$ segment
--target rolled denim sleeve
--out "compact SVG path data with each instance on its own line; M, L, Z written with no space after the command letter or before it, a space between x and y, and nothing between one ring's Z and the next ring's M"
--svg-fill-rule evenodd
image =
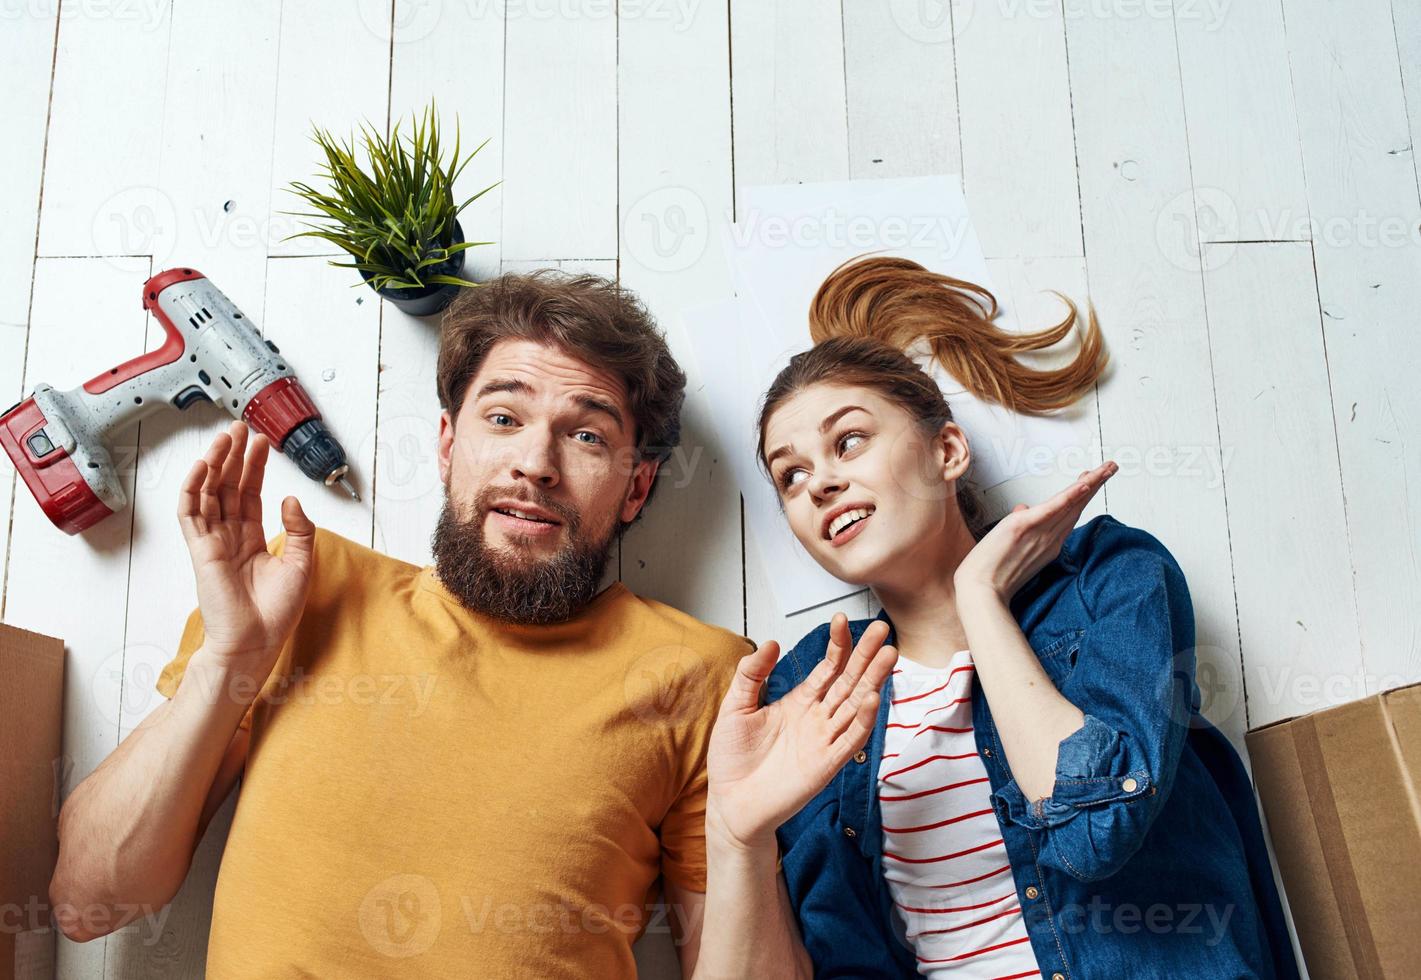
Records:
M1050 797L1029 802L1012 778L994 794L999 815L1044 836L1040 859L1085 882L1114 875L1138 849L1170 791L1193 711L1199 704L1194 678L1195 636L1193 610L1184 575L1166 548L1149 533L1111 519L1104 520L1076 577L1076 592L1091 621L1082 634L1075 664L1060 691L1085 714L1084 725L1059 742L1055 781Z

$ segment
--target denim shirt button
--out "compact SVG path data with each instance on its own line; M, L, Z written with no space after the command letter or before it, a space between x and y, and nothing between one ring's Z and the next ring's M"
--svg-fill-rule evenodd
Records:
M1025 890L1025 894L1028 899L1034 900L1038 898L1040 893L1036 886L1028 886Z
M1131 777L1126 777L1121 783L1121 789L1128 793L1133 792L1137 789L1138 785L1137 781Z
M982 749L982 755L987 758L990 758L992 755L992 751L990 747Z
M865 763L868 757L866 752L859 750L853 757L855 762L861 764Z
M855 838L857 834L856 830L848 825L843 828L844 835L849 838Z
M1054 972L1051 977L1051 980L1066 980L1065 975L1059 972Z

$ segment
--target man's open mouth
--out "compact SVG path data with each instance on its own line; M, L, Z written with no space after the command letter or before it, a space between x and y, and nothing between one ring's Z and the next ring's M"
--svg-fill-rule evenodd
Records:
M494 508L495 512L524 520L548 524L558 524L560 522L539 516L532 513L511 508Z

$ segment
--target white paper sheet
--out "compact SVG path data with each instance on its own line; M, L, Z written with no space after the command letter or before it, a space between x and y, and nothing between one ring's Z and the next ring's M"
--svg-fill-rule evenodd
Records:
M732 274L735 296L725 302L682 312L707 389L713 419L744 497L749 535L766 571L778 606L786 615L860 590L822 570L801 548L782 517L774 488L757 466L755 419L762 396L792 354L811 346L807 320L808 304L822 282L840 263L869 251L909 258L934 271L992 288L988 270L956 176L942 176L738 188L738 222L721 224L721 240ZM1028 474L1040 482L1042 463L1087 445L1090 438L1079 412L1046 419L1019 415L976 399L920 349L908 351L937 379L974 450L973 482L984 492ZM1018 329L1014 316L1004 303L999 323L1007 329ZM1061 476L1062 486L1076 474Z

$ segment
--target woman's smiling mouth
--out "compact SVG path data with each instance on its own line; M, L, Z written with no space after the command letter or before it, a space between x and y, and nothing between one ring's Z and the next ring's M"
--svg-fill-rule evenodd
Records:
M857 537L876 511L872 505L848 509L835 516L828 524L825 534L832 546L838 547Z

